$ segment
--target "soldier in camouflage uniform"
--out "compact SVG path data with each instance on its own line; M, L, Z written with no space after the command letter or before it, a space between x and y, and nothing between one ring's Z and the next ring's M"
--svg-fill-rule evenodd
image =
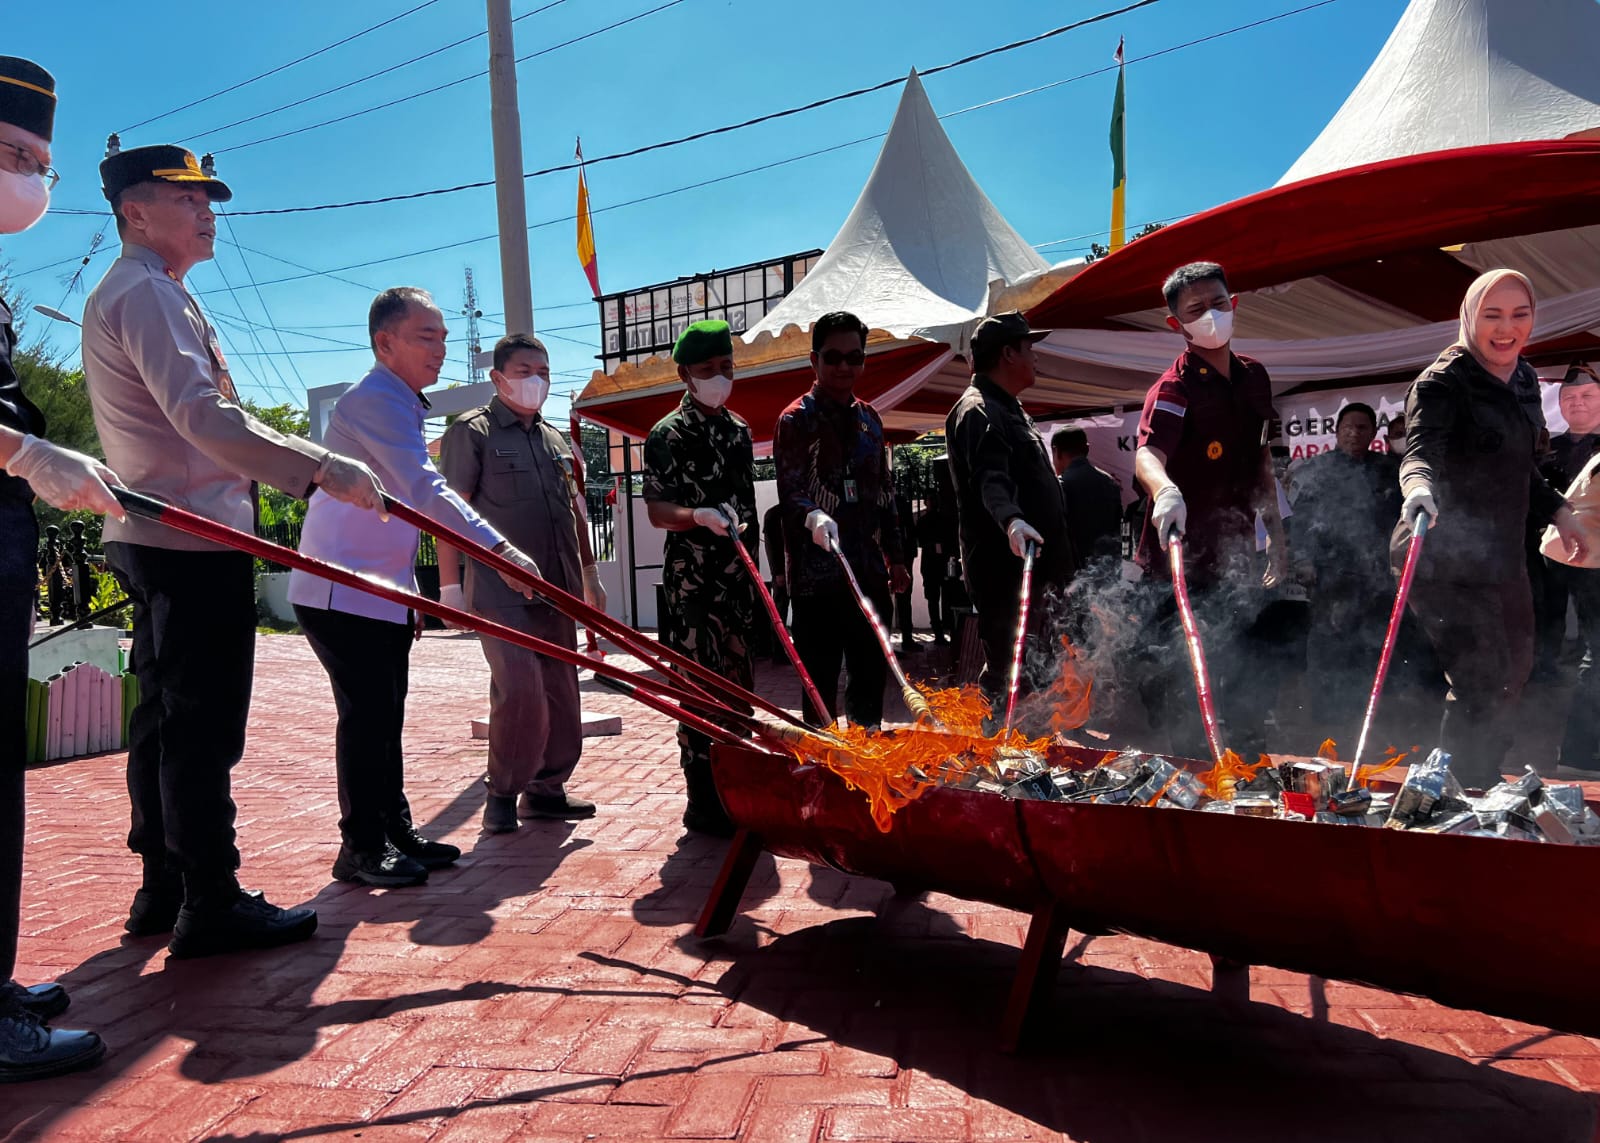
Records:
M659 621L663 642L747 689L754 683L747 634L755 627L756 603L752 584L732 545L743 541L754 555L757 536L753 481L753 448L747 423L724 407L733 383L732 335L726 321L700 321L689 326L674 346L673 356L687 391L679 407L654 426L644 445L644 497L652 523L666 531L663 580L665 611ZM709 738L680 725L678 734L688 796L684 825L698 832L730 837L734 830L711 779Z

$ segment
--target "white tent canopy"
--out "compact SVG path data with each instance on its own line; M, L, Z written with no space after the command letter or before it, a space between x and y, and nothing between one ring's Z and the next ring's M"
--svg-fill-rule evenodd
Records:
M1427 152L1496 143L1558 138L1600 128L1600 71L1594 56L1600 45L1600 5L1593 0L1412 0L1382 50L1331 121L1279 181L1281 185L1362 164Z
M981 189L956 152L930 104L918 74L911 71L892 124L870 176L842 228L801 283L743 337L749 343L765 332L777 336L790 326L806 329L825 312L847 310L899 338L918 337L955 345L987 311L992 292L1044 275L1050 265L1013 229Z

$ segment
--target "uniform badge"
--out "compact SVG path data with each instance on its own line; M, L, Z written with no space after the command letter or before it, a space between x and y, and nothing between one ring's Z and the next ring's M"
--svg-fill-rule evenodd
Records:
M845 503L854 504L858 502L858 493L857 482L853 479L848 478L843 481L844 497Z
M1213 440L1206 446L1206 456L1211 460L1215 461L1222 457L1224 450L1222 443L1218 440Z

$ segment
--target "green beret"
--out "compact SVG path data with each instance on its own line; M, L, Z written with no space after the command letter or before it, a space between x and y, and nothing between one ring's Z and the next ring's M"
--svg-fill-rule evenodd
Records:
M679 337L672 350L672 359L678 364L687 366L699 363L718 356L729 356L734 351L729 323L721 320L702 320L689 325Z

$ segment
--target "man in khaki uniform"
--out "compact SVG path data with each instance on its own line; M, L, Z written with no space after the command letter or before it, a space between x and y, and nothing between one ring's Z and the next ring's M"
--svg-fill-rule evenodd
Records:
M215 331L183 284L189 270L214 256L215 220L211 204L230 200L232 191L182 147L154 146L118 151L114 145L100 169L104 193L114 209L123 251L88 298L83 318L82 358L99 435L109 462L127 485L239 530L253 529L253 480L304 498L317 486L332 497L377 510L382 490L368 467L262 425L241 408ZM242 756L252 681L256 614L252 558L131 515L124 521L108 520L104 532L107 561L133 602L133 668L140 683L140 702L131 715L128 784L133 807L129 845L144 861L144 879L125 926L136 937L173 931L172 955L199 956L303 940L316 930L316 913L308 908L282 909L240 889L229 772Z
M442 438L439 468L448 484L495 529L536 563L546 580L604 610L605 600L589 538L571 448L565 436L539 413L549 391L549 357L544 344L529 334L510 334L496 343L491 379L498 393L488 406L457 418ZM491 673L489 752L484 830L494 833L514 831L521 817L577 819L595 815L595 803L569 795L565 788L582 751L582 724L577 669L490 637L481 642ZM441 542L438 546L442 602L576 650L575 622L541 600L529 600L481 565L468 561L463 593L458 552Z

